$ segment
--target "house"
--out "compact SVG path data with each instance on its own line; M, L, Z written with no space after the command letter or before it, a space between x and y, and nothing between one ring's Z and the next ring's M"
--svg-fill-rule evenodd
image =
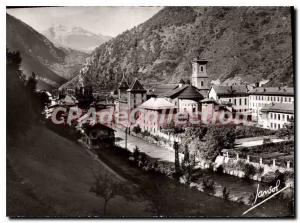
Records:
M177 88L183 86L179 83L169 83L167 84L151 84L148 86L147 87L147 99L151 98L152 97L162 97L168 92L176 89Z
M118 96L115 101L115 110L117 118L118 123L119 123L124 126L132 125L129 121L128 117L130 116L131 112L144 102L146 101L146 94L147 92L143 86L139 81L137 78L131 83L130 87L124 75L118 87Z
M227 102L219 102L212 98L206 98L201 101L202 109L201 118L201 122L207 124L216 124L223 120L225 121L229 119L229 118L233 118L233 111L232 104Z
M174 104L178 111L178 112L182 113L186 113L190 115L200 114L201 110L201 106L200 101L205 98L204 97L199 91L196 87L189 84L186 84L182 86L170 91L163 95L170 102Z
M122 109L131 110L135 108L139 105L146 101L146 92L147 92L137 78L133 81L130 87L129 86L124 76L123 77L121 83L119 84L118 91L118 98L117 100L119 104L118 106Z
M255 88L249 92L249 108L252 113L253 120L258 121L258 118L260 114L260 110L267 105L272 103L293 104L294 102L294 89L291 87L259 87Z
M115 130L99 123L95 124L96 125L91 125L87 123L82 126L82 128L84 133L83 140L89 147L91 149L98 149L113 148L115 141L115 133L114 135Z
M65 97L61 100L60 101L61 105L66 106L72 107L77 105L78 103L78 101L74 96L70 95L65 95Z
M220 102L227 102L232 103L232 106L235 111L236 112L241 113L248 112L249 110L249 93L252 88L251 86L247 85L235 85L227 86L217 85L213 85L210 89L208 93L208 97Z
M269 129L275 129L273 130L279 129L284 127L284 125L289 123L293 121L294 119L294 104L292 103L275 103L273 102L266 105L260 109L260 113L258 117L258 125L261 127Z
M148 131L150 134L155 135L159 134L160 130L167 126L174 118L174 116L177 112L176 106L170 102L163 98L157 98L153 97L148 100L142 104L138 107L140 112L137 120L137 124L135 124L140 126L142 131Z
M146 101L146 92L147 92L137 78L136 78L127 91L128 95L128 108L131 110L137 108L137 106L141 104L145 101Z

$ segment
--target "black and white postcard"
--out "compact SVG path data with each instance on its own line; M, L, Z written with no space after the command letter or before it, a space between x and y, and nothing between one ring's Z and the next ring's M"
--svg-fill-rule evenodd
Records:
M186 6L34 6L27 7L6 6L6 215L10 218L63 218L168 218L291 218L295 217L295 71L294 51L295 43L295 9L291 6L254 7Z

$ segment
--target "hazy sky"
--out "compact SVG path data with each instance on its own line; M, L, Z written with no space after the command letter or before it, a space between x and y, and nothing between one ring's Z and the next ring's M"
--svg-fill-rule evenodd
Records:
M64 25L68 27L79 26L92 32L97 34L100 33L104 35L115 36L145 21L151 17L161 9L161 7L48 7L44 8L35 8L13 9L7 9L7 12L31 26L38 31L41 32L49 28L50 26L58 24Z

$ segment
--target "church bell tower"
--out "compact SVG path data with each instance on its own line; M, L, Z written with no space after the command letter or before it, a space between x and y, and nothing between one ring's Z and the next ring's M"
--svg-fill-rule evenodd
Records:
M209 84L208 77L206 69L206 64L207 66L208 61L204 60L201 60L197 58L196 58L192 60L192 76L191 80L192 86L196 87L205 98L207 94L209 89Z

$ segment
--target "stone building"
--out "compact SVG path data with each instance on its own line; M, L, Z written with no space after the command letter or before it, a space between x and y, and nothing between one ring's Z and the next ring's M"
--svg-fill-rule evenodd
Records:
M191 82L192 86L196 87L203 96L206 97L209 90L209 81L207 73L207 68L206 68L208 61L197 59L199 58L196 58L192 60L192 71Z

